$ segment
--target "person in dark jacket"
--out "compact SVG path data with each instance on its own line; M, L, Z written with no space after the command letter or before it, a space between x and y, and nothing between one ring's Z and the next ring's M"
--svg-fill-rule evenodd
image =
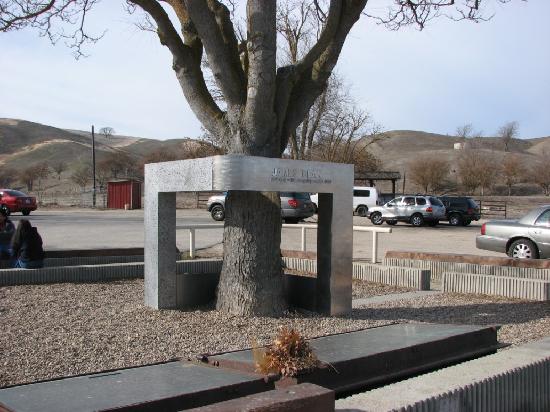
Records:
M11 220L9 220L7 212L2 208L0 208L0 259L9 259L11 256L11 242L13 235L15 231L15 227Z
M32 226L28 220L20 220L12 240L12 253L15 261L14 268L26 268L31 269L43 267L44 252L42 246L42 239L36 228Z

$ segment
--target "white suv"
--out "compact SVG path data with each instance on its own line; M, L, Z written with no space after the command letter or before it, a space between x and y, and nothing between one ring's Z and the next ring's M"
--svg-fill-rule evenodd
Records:
M372 187L354 186L353 191L353 213L363 217L366 217L368 214L368 210L372 207L377 206L378 197L378 193L376 188ZM313 202L316 212L318 205L318 195L319 194L315 193L311 195L311 201Z

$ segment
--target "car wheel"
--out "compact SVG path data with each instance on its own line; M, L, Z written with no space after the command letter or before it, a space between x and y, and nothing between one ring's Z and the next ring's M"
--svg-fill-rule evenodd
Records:
M371 222L375 225L381 225L383 222L382 214L379 212L375 212L371 214Z
M392 226L397 224L397 221L395 220L389 220L385 222L389 225Z
M357 207L356 212L360 217L365 217L367 216L368 208L365 206L362 205Z
M1 205L0 208L1 209L4 211L7 216L9 216L11 212L8 206L4 205Z
M25 216L26 216L30 215L31 211L29 210L22 210L22 214Z
M220 205L214 205L211 210L211 214L212 218L216 221L223 221L225 217L225 213L224 208Z
M513 258L528 259L538 259L539 256L537 246L531 241L527 239L520 239L513 242L510 246L508 250L508 256Z
M424 223L424 219L422 215L420 214L415 214L410 218L410 222L413 226L418 227L422 226Z
M455 226L459 226L463 224L462 219L462 217L458 214L454 213L449 216L449 221L450 225Z

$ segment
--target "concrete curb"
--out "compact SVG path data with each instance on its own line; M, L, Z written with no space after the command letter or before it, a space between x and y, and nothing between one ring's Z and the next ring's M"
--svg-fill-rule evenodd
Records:
M144 270L144 262L136 262L134 263L122 263L103 265L88 265L44 268L40 269L4 269L0 270L0 286L7 286L31 284L42 284L68 282L100 282L126 279L143 278ZM177 272L181 274L201 274L220 273L222 260L197 260L195 261L177 261Z
M488 411L550 411L550 336L544 339L460 364L336 401L336 411L398 411L406 412L443 411L483 412Z
M445 272L442 277L442 291L446 292L467 293L502 296L516 298L539 301L550 301L550 281L513 277L460 273L455 273Z
M424 269L431 270L432 280L437 280L441 279L442 274L446 272L475 274L501 276L527 278L545 280L550 281L550 269L544 269L525 267L497 266L489 265L484 265L472 263L450 262L427 260L392 258L385 258L383 264L389 266L395 266Z
M409 287L421 290L430 290L430 274L429 270L413 268L390 266L385 266L361 262L353 262L353 278L367 281L387 284L397 286ZM282 257L287 268L306 272L317 273L317 261L314 260L290 257Z
M414 292L409 292L394 294L375 296L369 298L357 299L352 300L352 308L358 308L369 305L404 300L408 300L420 298L433 295L441 294L441 291L412 291Z

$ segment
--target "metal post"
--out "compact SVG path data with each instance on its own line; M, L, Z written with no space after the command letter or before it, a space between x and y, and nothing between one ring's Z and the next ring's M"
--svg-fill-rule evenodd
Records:
M95 208L96 206L96 169L95 148L95 140L94 127L92 124L91 134L92 132L92 169L93 179L92 200L92 207Z
M190 237L189 236L190 244L189 252L189 256L192 260L194 258L195 244L195 229L189 229L189 233Z
M377 237L378 233L375 231L373 231L372 248L372 255L371 259L372 263L376 263L377 259Z
M301 236L302 236L301 241L301 249L304 253L306 250L306 229L303 225L301 228L301 231L302 229Z

